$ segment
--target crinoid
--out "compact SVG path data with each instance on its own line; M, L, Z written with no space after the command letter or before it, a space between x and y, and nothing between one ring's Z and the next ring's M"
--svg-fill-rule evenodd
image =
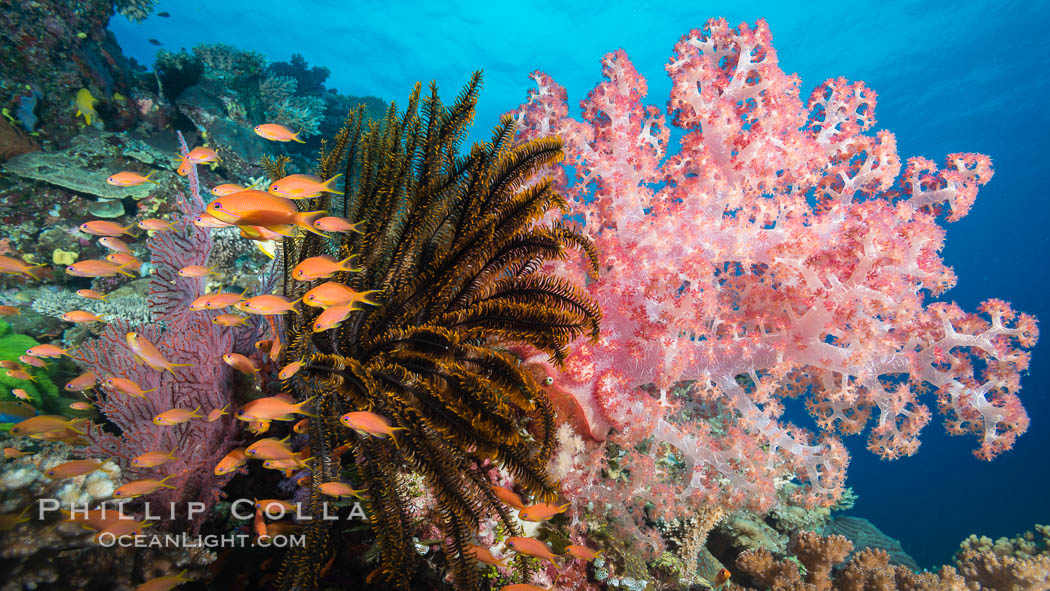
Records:
M507 531L521 536L517 523L493 493L481 467L487 459L506 469L523 489L537 498L553 501L558 491L545 470L554 442L554 411L542 388L504 347L527 343L561 362L571 341L581 335L597 336L600 311L578 286L545 270L544 262L569 257L569 248L582 251L597 274L596 256L587 238L559 222L546 222L549 211L567 206L548 178L536 179L537 171L562 159L561 140L546 137L514 146L514 121L502 118L488 142L475 143L465 156L458 153L474 115L481 74L477 72L451 106L441 104L434 83L424 98L417 84L403 113L392 103L382 121L364 125L361 110L354 111L334 140L322 144L318 175L326 179L344 170L344 194L299 201L301 209L325 209L357 223L360 230L326 237L308 233L286 241L284 295L295 299L324 281L335 281L367 296L375 304L360 304L337 328L313 333L312 326L322 309L305 307L301 316L288 315L282 363L304 360L302 369L282 385L298 401L313 396L317 418L310 420L311 509L319 516L324 499L318 485L339 479L362 489L381 561L371 581L408 589L419 560L412 536L421 517L409 511L408 477L422 480L434 501L433 513L444 538L444 555L459 588L475 589L480 586L477 564L463 552L485 517L496 517ZM283 589L316 588L320 564L330 554L329 539L342 522L314 520L305 528L306 546L290 552L278 581ZM289 271L306 258L326 254L342 259L355 254L357 270L314 282L293 282ZM356 433L340 424L341 414L367 410L390 420L397 436L380 438ZM283 161L268 161L271 176L283 175ZM349 451L335 458L332 451L340 445Z

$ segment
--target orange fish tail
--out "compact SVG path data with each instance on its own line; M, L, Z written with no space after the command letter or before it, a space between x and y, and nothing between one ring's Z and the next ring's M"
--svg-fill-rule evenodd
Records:
M145 182L149 182L157 185L156 181L151 180L150 177L158 171L155 171L155 170L148 173L143 177Z
M300 143L306 143L298 137L302 132L302 129L291 136L290 140Z
M325 181L322 185L322 191L340 195L344 194L331 188L331 184L337 179L342 176L342 172Z
M307 231L327 238L327 235L313 227L313 223L319 218L327 214L329 212L322 210L318 211L302 212L295 215L295 225Z
M189 367L195 365L191 363L179 363L177 364L168 364L164 369L168 371L174 376L175 374L172 368L177 367Z

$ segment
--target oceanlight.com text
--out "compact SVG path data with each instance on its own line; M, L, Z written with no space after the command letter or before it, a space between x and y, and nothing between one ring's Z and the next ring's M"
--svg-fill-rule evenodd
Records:
M255 536L244 534L202 535L194 536L184 533L180 534L124 535L120 536L103 532L98 536L97 543L104 547L141 548L207 548L266 547L286 548L305 547L305 534L293 535Z

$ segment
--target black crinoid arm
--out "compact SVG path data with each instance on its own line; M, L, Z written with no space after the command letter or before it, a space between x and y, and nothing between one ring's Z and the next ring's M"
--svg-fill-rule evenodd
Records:
M282 364L303 360L302 369L281 385L296 400L311 398L317 417L309 422L311 505L318 510L327 499L317 487L324 482L341 481L360 489L380 561L369 582L396 588L418 587L423 568L413 537L423 523L439 528L444 558L458 588L475 589L481 585L475 561L463 553L484 519L496 518L510 535L521 535L519 526L492 492L488 475L494 464L506 470L520 487L536 499L553 501L558 493L545 468L553 446L554 413L546 394L506 347L526 344L548 353L556 363L565 357L569 344L579 336L597 337L600 311L579 285L545 270L547 261L566 258L570 249L582 252L592 274L597 272L596 256L587 238L559 222L544 222L549 211L567 208L563 198L539 172L562 159L560 139L544 138L516 144L513 119L501 118L489 142L477 142L464 154L459 153L474 115L481 74L477 71L452 105L441 103L434 83L425 97L417 83L404 111L392 103L382 119L366 122L360 109L351 112L344 127L333 139L323 142L317 174L324 179L344 173L344 192L296 202L302 210L325 210L358 224L360 231L322 236L306 232L286 241L282 255L285 269L284 295L294 299L327 280L344 284L372 302L359 304L338 327L314 333L313 326L322 308L302 306L302 316L286 315ZM337 562L347 559L337 543L344 521L313 521L306 528L307 547L290 551L279 580L280 588L316 588L321 566L335 553ZM305 259L323 255L344 259L354 254L355 270L312 282L293 281L290 270ZM388 420L395 433L377 437L342 426L340 416L364 410ZM271 176L283 175L283 160L266 162ZM417 510L420 489L431 500L425 512Z

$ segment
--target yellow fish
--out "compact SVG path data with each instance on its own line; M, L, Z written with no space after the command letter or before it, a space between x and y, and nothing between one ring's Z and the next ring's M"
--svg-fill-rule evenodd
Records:
M99 117L94 107L97 100L93 97L88 89L82 88L77 93L75 103L77 109L76 116L83 116L88 126L92 125L92 119Z

